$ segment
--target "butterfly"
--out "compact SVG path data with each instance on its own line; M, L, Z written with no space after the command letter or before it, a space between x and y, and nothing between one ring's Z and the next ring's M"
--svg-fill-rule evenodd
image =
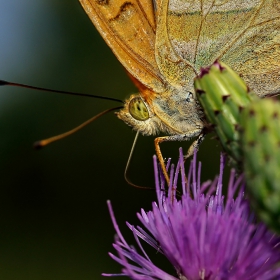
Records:
M230 66L244 79L251 90L261 97L274 93L280 92L280 0L142 0L79 0L84 9L99 32L126 70L134 83L139 90L139 94L133 94L125 103L124 108L117 113L118 117L135 130L145 135L157 135L160 131L168 135L155 138L155 149L160 162L163 167L164 163L159 144L165 141L185 141L197 137L190 147L187 156L191 155L204 138L207 126L203 111L194 93L193 80L199 73L201 67L209 65L217 60L221 60ZM169 178L164 167L165 178Z

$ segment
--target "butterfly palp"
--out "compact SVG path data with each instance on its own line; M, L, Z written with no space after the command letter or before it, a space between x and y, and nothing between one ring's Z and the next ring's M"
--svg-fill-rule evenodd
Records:
M143 101L140 97L134 97L129 103L129 111L133 118L140 121L144 121L148 119L149 119L149 113L147 108Z

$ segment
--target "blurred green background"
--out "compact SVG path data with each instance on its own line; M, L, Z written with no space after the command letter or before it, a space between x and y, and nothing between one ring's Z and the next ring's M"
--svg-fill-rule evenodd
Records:
M120 272L120 267L109 258L108 251L113 252L112 244L114 233L105 201L111 199L120 228L131 243L133 242L132 234L126 229L125 221L136 224L136 212L143 208L148 211L155 196L154 191L145 191L133 188L124 181L123 174L127 159L135 133L111 113L98 120L69 138L53 144L39 151L35 151L32 147L33 142L67 131L105 109L115 106L113 102L34 91L26 89L0 87L0 127L1 131L0 144L0 279L14 279L101 279L101 272ZM135 92L135 88L110 50L103 41L82 9L78 1L60 0L12 0L6 1L0 0L0 79L49 88L111 96L122 99ZM154 187L153 178L152 155L154 154L153 137L140 137L129 173L131 179L135 184ZM218 143L209 136L201 148L199 157L203 162L203 179L211 179L218 173L219 151ZM164 143L162 147L164 156L177 158L179 146L183 146L186 152L189 143ZM153 250L151 258L157 257Z

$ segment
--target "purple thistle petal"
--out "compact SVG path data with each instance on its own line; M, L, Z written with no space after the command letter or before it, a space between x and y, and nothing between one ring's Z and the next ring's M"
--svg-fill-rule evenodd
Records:
M182 194L184 195L186 193L187 189L187 185L185 173L185 169L184 164L180 164L181 170L180 169L181 173L182 187ZM179 148L179 156L180 158L184 158L183 151L183 149L181 148Z
M154 161L157 202L152 203L152 210L147 212L142 209L137 215L144 228L127 224L132 231L141 253L137 252L134 247L128 245L119 231L110 203L108 204L113 224L117 234L117 239L113 245L119 256L109 255L124 267L121 274L102 274L106 276L127 276L134 279L195 280L204 279L210 280L227 279L231 280L256 279L264 280L275 279L280 279L280 238L272 233L262 224L256 224L248 203L244 196L244 184L243 175L236 178L236 173L232 170L228 186L226 200L223 194L222 176L225 164L225 156L221 155L220 166L220 174L212 183L208 182L200 184L201 164L196 162L196 154L194 155L189 172L188 183L185 179L183 153L180 148L180 157L176 168L168 162L170 169L170 182L167 197L165 188L165 179L157 164L155 156ZM146 242L158 252L163 253L173 266L177 277L168 274L154 264L143 248L140 239ZM179 177L181 177L182 195L179 200L175 197Z

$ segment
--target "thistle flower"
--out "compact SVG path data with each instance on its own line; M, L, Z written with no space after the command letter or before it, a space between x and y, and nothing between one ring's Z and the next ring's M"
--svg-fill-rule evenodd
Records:
M113 259L123 266L122 274L102 274L106 276L126 276L137 280L162 279L166 280L223 279L280 279L280 269L279 265L280 255L280 238L272 233L262 224L256 224L250 211L248 202L244 196L244 181L242 175L237 178L234 169L231 173L226 197L222 195L222 181L225 157L221 155L220 174L212 183L208 181L202 184L200 183L201 165L196 163L196 154L191 164L188 176L189 180L186 184L182 149L180 152L180 156L176 171L172 165L170 173L170 183L167 196L164 190L164 177L158 167L155 156L154 162L156 190L158 203L152 203L152 210L147 212L142 209L137 215L145 229L139 226L135 227L127 223L133 234L140 251L136 251L134 247L128 245L121 233L116 222L110 202L108 202L110 213L117 236L113 245L119 256L109 253ZM154 264L143 248L140 239L144 240L158 252L162 253L171 263L175 269L174 276L169 274ZM179 180L181 176L182 194L179 200L174 193Z

